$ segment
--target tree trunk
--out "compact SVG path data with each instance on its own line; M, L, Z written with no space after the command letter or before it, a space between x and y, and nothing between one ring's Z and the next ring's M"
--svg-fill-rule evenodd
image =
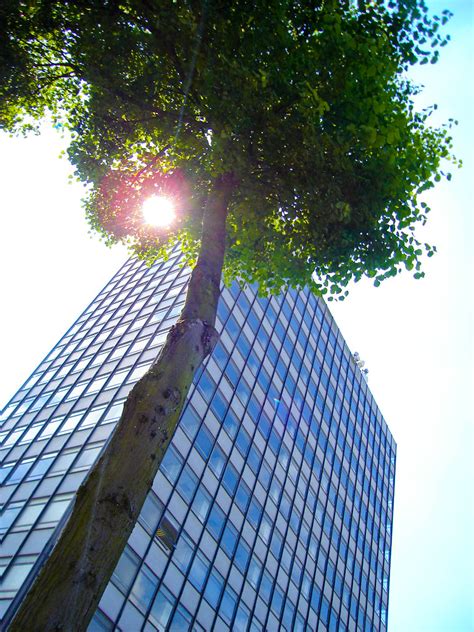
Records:
M213 348L217 340L215 322L225 247L225 225L232 184L231 178L223 177L216 181L204 211L202 240L199 258L190 278L185 304L179 320L169 333L165 344L156 361L129 394L120 420L106 449L78 491L71 515L57 543L15 616L9 628L10 632L75 632L86 630L134 526L178 421L196 370Z

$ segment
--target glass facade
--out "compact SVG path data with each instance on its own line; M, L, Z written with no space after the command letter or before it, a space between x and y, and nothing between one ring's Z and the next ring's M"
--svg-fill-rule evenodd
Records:
M219 343L196 377L180 421L139 518L89 629L132 631L197 630L236 631L381 631L386 630L396 445L362 375L325 304L306 291L290 291L277 298L258 298L254 289L234 286L223 291L218 314ZM70 329L4 409L1 418L1 560L3 576L0 592L3 621L8 622L67 517L72 497L109 438L129 390L151 364L182 307L189 271L179 265L178 253L150 268L136 261L127 262Z

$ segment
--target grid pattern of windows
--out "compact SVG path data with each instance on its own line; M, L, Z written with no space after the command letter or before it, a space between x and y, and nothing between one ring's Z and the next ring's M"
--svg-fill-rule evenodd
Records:
M89 630L267 630L385 630L387 617L392 514L396 446L363 378L324 303L307 292L290 291L278 298L260 299L253 288L241 289L236 285L223 290L218 313L219 343L196 377L178 427L133 531ZM127 262L9 403L2 414L2 564L4 575L0 596L7 618L35 573L35 567L49 551L66 517L74 493L110 436L127 393L151 363L181 309L188 273L175 256L149 269L136 261Z

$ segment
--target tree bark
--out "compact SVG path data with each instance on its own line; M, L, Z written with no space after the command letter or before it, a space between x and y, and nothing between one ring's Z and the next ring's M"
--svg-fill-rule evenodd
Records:
M126 400L121 418L107 447L78 491L70 517L52 552L17 612L9 628L10 632L76 632L86 630L135 524L141 509L177 424L196 370L212 350L217 340L215 322L225 248L227 209L233 185L231 177L221 177L215 183L204 210L201 248L197 263L190 277L185 304L178 322L170 331L163 348L153 365L134 387Z

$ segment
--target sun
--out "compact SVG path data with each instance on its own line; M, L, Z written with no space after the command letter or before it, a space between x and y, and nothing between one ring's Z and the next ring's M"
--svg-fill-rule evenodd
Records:
M142 214L145 222L150 225L157 227L167 227L173 222L176 217L174 202L168 197L160 195L154 195L145 200L142 206Z

